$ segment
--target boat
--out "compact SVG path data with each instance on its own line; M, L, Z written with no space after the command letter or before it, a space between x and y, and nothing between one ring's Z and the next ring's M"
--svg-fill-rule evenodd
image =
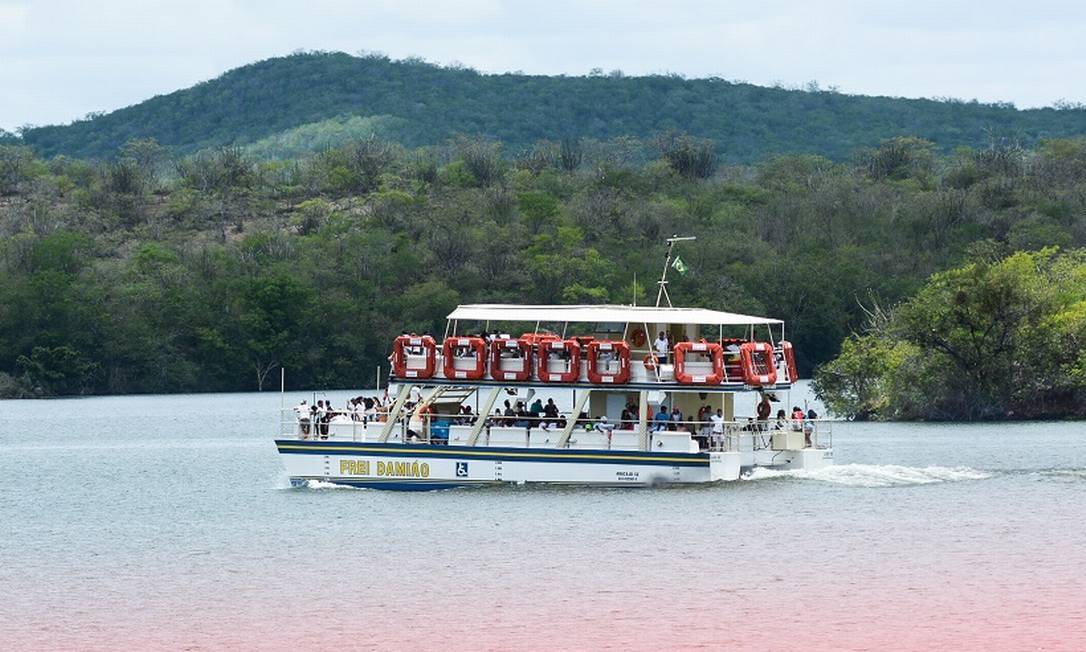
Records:
M798 379L794 350L779 319L673 305L666 294L666 263L656 306L474 304L457 306L448 316L442 342L427 334L404 333L391 343L389 401L321 420L284 414L275 444L293 486L322 482L355 487L406 490L425 490L509 484L581 485L598 487L684 485L734 481L755 467L814 470L833 464L832 423L789 412L788 393ZM745 392L786 411L770 418L738 417L734 399Z

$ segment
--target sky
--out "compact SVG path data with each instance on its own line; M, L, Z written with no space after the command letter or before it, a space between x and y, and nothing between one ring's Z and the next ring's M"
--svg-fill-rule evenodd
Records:
M279 0L93 1L0 0L0 128L65 123L95 111L109 111L212 78L246 63L299 50L378 51L397 59L413 55L440 64L459 63L481 71L579 75L596 68L630 75L667 72L693 77L715 76L763 85L804 86L811 81L852 94L955 98L1011 102L1021 108L1052 105L1055 101L1086 102L1086 2L978 0L974 2L911 0L907 2L786 0L630 2L549 0L545 2L378 0L284 2Z

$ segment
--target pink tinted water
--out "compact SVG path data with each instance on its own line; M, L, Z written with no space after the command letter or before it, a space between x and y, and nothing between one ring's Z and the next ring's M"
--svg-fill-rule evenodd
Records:
M839 468L819 474L765 474L724 486L637 491L516 488L412 494L330 489L286 489L268 433L270 396L102 398L44 403L0 402L0 647L7 649L813 649L1086 649L1086 426L1079 424L1014 424L999 426L844 425L835 431Z

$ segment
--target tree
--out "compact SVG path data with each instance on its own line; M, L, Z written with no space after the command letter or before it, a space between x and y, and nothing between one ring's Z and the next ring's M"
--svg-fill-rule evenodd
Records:
M689 179L706 179L711 177L716 167L716 155L712 141L707 139L696 139L687 134L676 131L670 131L657 136L653 142L670 168L683 177Z

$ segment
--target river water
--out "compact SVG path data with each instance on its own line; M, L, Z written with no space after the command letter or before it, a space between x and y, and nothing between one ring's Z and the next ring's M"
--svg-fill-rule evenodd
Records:
M759 472L740 482L693 488L588 490L515 487L423 493L288 487L273 445L279 394L220 394L0 402L0 649L710 649L1086 649L1086 423L1023 423L988 425L837 424L834 429L837 467L814 473ZM338 405L348 394L329 393Z

